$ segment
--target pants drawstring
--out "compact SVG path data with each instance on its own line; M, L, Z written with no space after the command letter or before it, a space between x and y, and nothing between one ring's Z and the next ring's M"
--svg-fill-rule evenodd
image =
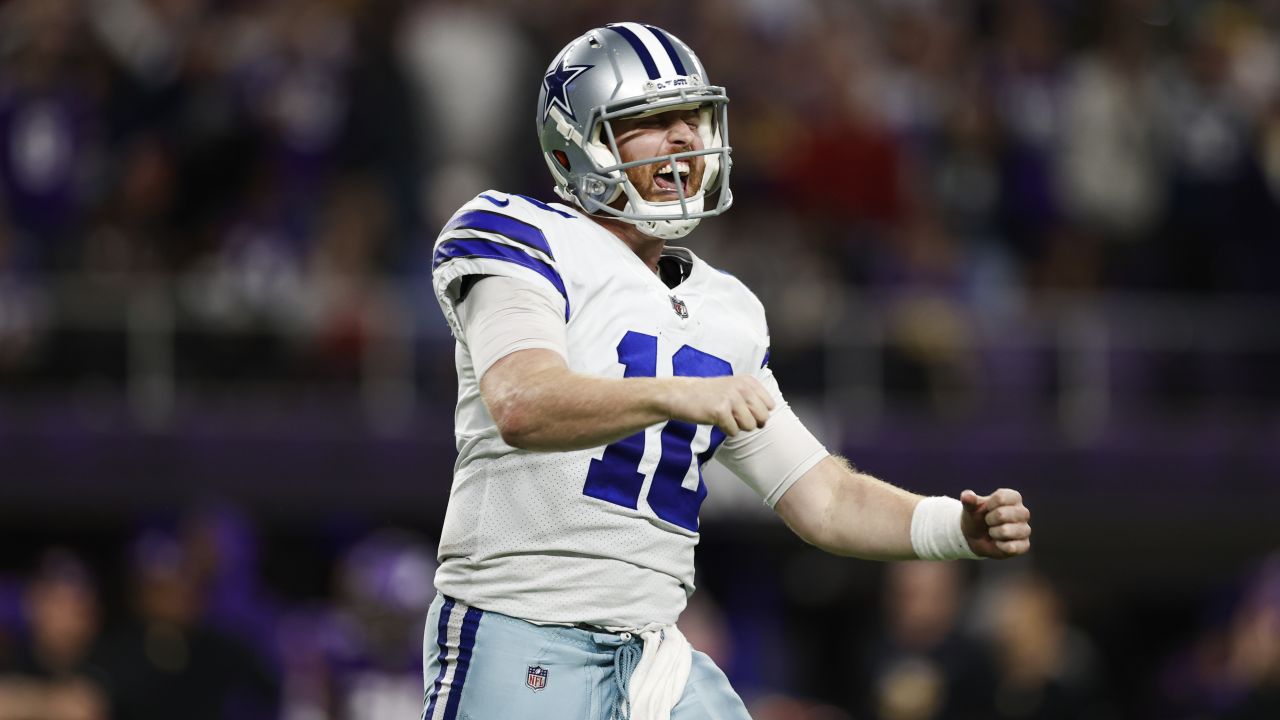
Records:
M628 633L623 633L625 642L617 647L614 654L615 659L614 680L617 692L611 705L609 720L628 720L630 716L629 687L630 678L639 662L643 652L643 644Z

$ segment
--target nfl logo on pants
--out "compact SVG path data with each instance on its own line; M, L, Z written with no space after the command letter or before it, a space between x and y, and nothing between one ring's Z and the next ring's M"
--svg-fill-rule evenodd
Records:
M527 670L526 683L528 687L536 692L546 687L548 675L548 670L539 666L529 666Z

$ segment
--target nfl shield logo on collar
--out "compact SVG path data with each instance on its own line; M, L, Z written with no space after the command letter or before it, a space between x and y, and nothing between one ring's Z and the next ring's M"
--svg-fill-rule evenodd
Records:
M548 676L548 670L540 666L531 666L527 667L526 685L534 691L542 690L546 687Z
M686 303L677 297L673 295L670 298L673 309L678 316L683 319L688 319L688 309Z

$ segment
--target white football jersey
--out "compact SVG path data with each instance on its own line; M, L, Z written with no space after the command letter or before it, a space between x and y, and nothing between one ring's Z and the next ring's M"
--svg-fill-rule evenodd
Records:
M681 248L667 248L692 265L684 281L670 289L622 241L574 208L488 190L461 208L444 228L435 246L432 269L435 293L458 341L456 355L459 392L455 419L458 456L442 535L436 586L444 593L480 608L543 623L584 623L617 628L674 623L694 588L694 550L698 540L698 510L707 491L699 470L725 439L720 429L675 421L661 423L608 446L569 452L534 452L506 445L483 401L455 309L464 276L503 275L543 284L564 298L569 368L577 373L607 377L755 375L777 394L767 363L769 342L763 306L745 285ZM786 489L780 476L752 487L771 505Z

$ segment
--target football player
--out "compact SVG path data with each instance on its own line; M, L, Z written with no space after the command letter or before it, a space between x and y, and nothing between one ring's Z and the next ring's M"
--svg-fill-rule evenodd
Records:
M693 588L699 508L707 492L699 468L714 456L738 475L804 540L834 553L874 559L1008 558L1029 551L1029 512L1015 490L926 499L860 473L827 451L789 409L769 368L769 336L762 305L747 287L682 247L668 245L732 204L726 90L713 85L690 47L659 27L619 22L589 31L560 51L544 75L536 117L541 147L562 204L487 189L461 208L443 228L433 252L433 288L455 337L459 394L455 417L458 455L440 546L436 601L429 614L424 643L426 720L468 718L748 718L744 705L708 656L692 650L674 625Z

